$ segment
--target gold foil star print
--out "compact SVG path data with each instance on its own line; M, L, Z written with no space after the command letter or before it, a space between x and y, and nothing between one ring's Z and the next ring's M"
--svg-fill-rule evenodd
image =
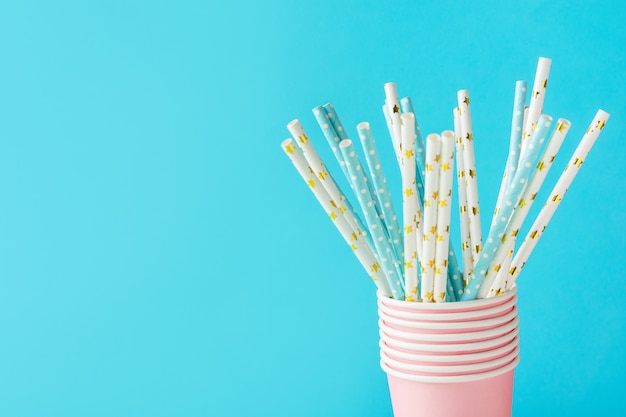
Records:
M303 134L299 136L299 141L303 144L305 144L308 140L308 138L306 134Z
M289 143L289 144L285 146L285 151L290 154L294 153L295 147L293 144L294 143Z

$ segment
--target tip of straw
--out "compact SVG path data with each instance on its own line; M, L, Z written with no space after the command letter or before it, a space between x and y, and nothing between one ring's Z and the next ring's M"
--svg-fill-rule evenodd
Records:
M428 141L436 141L440 139L440 135L439 135L435 133L432 133L428 135L426 139Z
M559 118L557 121L557 123L561 124L566 127L569 128L571 126L571 122L568 120L563 118Z
M291 144L293 144L293 140L291 138L287 138L281 143L281 147L285 148Z
M405 121L410 124L414 123L415 117L414 113L408 112L409 113L405 113L401 114L401 120Z
M607 112L601 109L599 109L596 115L597 118L601 118L608 119L610 116L611 115Z
M295 126L300 125L300 123L298 119L295 119L293 120L287 124L288 129L289 128Z
M362 122L357 125L357 130L369 130L370 128L370 124L367 122Z
M441 136L446 138L454 140L455 138L455 134L453 131L449 130L446 130L442 132Z
M339 147L341 148L345 148L351 146L352 142L350 139L344 139L339 143Z
M397 100L397 91L395 82L389 82L384 84L384 90L387 97L392 99Z

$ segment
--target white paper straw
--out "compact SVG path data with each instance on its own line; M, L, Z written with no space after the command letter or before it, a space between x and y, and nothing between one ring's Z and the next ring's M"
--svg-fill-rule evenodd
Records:
M457 94L461 126L463 150L464 166L466 182L466 193L469 223L470 237L470 243L472 258L472 270L477 260L477 257L482 248L482 237L480 211L476 171L476 167L474 149L471 117L469 92L466 90L460 90Z
M538 63L529 105L528 112L524 125L522 136L520 159L522 158L527 149L528 141L542 112L551 64L551 59L542 57L540 57Z
M308 164L314 171L316 176L319 178L322 185L331 197L333 201L338 207L341 213L350 225L354 232L364 235L366 240L372 249L372 241L365 226L362 222L343 192L342 192L332 176L326 168L308 137L299 121L295 119L288 124L287 127L293 138L301 150Z
M358 260L370 276L380 291L390 298L391 292L387 280L378 262L363 237L354 232L344 216L342 216L339 209L324 187L320 184L320 180L316 175L294 143L292 139L286 139L281 145L286 154L289 158L318 201L329 216L345 241L351 248L354 252Z
M472 257L470 245L469 218L468 216L466 192L467 184L463 162L464 161L463 154L462 134L460 124L460 116L458 108L454 108L453 114L454 116L454 125L456 141L455 145L456 149L457 183L457 188L459 209L460 223L461 240L463 275L463 282L466 286L473 269ZM463 294L457 292L457 297Z
M387 110L391 124L392 140L396 154L399 160L401 160L401 116L398 95L395 82L389 82L384 84L384 88L386 99Z
M564 171L555 186L532 226L524 241L515 255L513 259L507 282L507 291L512 287L548 224L555 212L560 202L566 193L592 147L607 122L610 115L603 110L599 110L593 120L579 144Z
M417 241L416 237L417 231L417 221L418 201L416 183L415 142L415 130L414 117L413 113L406 113L401 116L402 121L401 138L402 160L401 168L403 209L404 239L404 262L405 296L405 301L418 301L418 270Z
M534 202L539 191L568 132L571 124L567 119L559 119L542 153L525 190L506 228L505 234L503 238L503 242L509 241L515 241L521 227ZM506 282L504 281L508 276L507 272L510 268L510 264L506 269L503 261L506 256L508 250L502 245L498 250L492 263L492 272L496 272L496 277L485 297L489 298L501 294L506 289ZM482 288L479 294L479 298L485 295ZM501 268L497 265L503 264Z
M439 180L439 166L441 158L440 148L441 146L441 140L439 134L429 134L426 139L426 161L425 184L424 212L423 241L423 255L420 259L422 274L422 279L420 291L420 297L423 302L434 302L434 288L436 237L437 225L438 182Z
M455 141L455 137L454 132L448 130L441 133L441 156L438 191L437 218L436 247L434 287L434 298L435 302L446 302L448 274L448 267L450 224L450 214L451 204L454 163Z

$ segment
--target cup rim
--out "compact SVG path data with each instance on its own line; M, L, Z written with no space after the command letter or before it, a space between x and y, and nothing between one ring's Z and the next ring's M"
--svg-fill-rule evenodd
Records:
M384 372L393 377L413 382L428 383L455 383L470 382L494 377L499 376L510 371L514 371L515 367L519 364L520 360L519 355L508 364L500 368L481 373L455 376L423 376L403 373L390 368L381 360L380 365Z
M517 285L514 285L511 289L499 296L488 298L465 301L437 303L409 302L402 300L398 300L385 296L380 290L376 293L379 300L392 306L404 308L427 311L454 311L458 312L463 311L469 311L485 309L491 306L498 306L506 302L517 293Z
M517 294L504 304L494 306L494 309L486 309L463 312L444 312L440 314L424 313L416 311L417 312L409 312L395 309L386 305L379 299L377 305L378 305L378 309L393 317L401 319L409 319L414 321L441 322L454 322L458 320L477 319L489 315L505 312L517 304Z
M509 322L518 316L518 311L515 305L512 310L504 315L484 320L479 320L459 322L449 322L445 323L433 322L413 322L388 316L384 311L378 310L379 318L387 324L387 323L413 329L436 330L434 329L449 330L459 330L495 326L503 325Z
M495 337L507 333L519 325L519 317L515 316L511 321L507 323L492 329L470 332L447 334L419 333L412 333L400 330L392 329L385 325L382 319L379 319L378 324L382 331L392 338L397 337L411 341L447 342L468 341Z
M471 373L484 371L495 366L505 365L510 362L516 357L519 356L520 350L519 345L517 345L509 353L502 357L490 361L486 361L472 364L460 365L425 365L409 364L402 362L400 362L390 357L383 351L380 352L381 359L388 365L396 369L414 372L427 373L433 373L452 374L472 372Z
M437 363L460 362L479 360L488 359L510 351L519 345L519 336L515 336L510 342L496 348L480 352L454 355L428 355L409 353L396 350L391 346L387 344L385 340L379 339L379 348L389 354L391 354L401 359Z
M379 328L379 337L386 342L392 342L387 344L409 350L429 352L447 352L470 351L480 349L488 349L491 347L507 343L519 335L519 327L516 327L511 331L499 337L483 341L454 344L441 344L441 345L417 343L406 342L399 340L393 339L387 335Z

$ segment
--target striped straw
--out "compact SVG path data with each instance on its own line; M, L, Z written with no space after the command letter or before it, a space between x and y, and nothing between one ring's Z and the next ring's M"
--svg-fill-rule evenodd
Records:
M403 280L402 273L398 268L398 264L394 253L383 225L374 208L374 201L373 197L369 192L366 184L367 180L366 176L355 150L351 140L347 139L340 142L339 146L342 153L352 180L355 186L355 191L363 213L373 239L373 243L381 265L382 265L390 286L393 298L398 299L404 299L404 293L401 280Z
M388 234L392 240L392 245L396 254L396 259L401 259L403 244L402 230L401 231L388 187L387 182L373 135L368 122L362 122L357 125L357 129L368 167L373 186L375 190L374 194L378 201L378 206L382 212L386 229Z
M436 245L437 219L438 188L439 176L439 166L441 158L440 147L441 149L441 140L439 134L429 134L426 140L426 161L425 188L423 238L423 253L420 259L422 272L422 279L420 291L420 297L423 302L434 302L434 285Z
M527 149L528 141L542 112L551 64L551 59L542 57L540 57L538 63L529 105L528 112L524 125L522 136L520 159L522 158Z
M286 139L281 145L283 149L303 179L307 184L346 242L354 252L358 260L370 276L380 291L387 296L391 296L391 292L387 280L369 247L363 237L354 232L352 228L324 187L320 183L313 170L307 163L304 157L294 143L292 139Z
M495 278L495 274L490 274L489 267L502 241L507 226L520 199L528 183L528 178L535 163L542 143L552 122L552 117L543 114L539 119L535 129L529 141L528 150L520 162L520 167L516 172L510 187L507 191L502 210L499 214L497 223L491 228L483 249L475 266L474 273L470 280L470 284L465 288L464 300L470 300L475 297L484 298ZM495 265L496 271L501 266Z
M367 230L360 219L358 215L336 183L333 177L327 170L308 137L299 121L295 119L288 124L287 127L293 138L299 146L308 164L313 170L332 199L355 232L359 234L365 234L365 238L371 248L371 238L367 234Z
M456 141L456 145L457 184L460 221L461 240L463 271L463 282L467 282L473 271L473 265L470 245L469 216L467 209L467 199L466 194L467 182L465 176L462 136L460 124L460 114L458 108L454 108L453 112L454 116L454 125ZM457 296L462 295L457 292Z
M441 138L441 158L439 176L437 214L437 225L435 259L434 296L435 302L445 302L447 289L448 275L449 240L450 230L450 215L453 177L455 144L455 137L454 132L447 130L442 133Z
M404 263L405 297L405 301L417 301L418 281L418 277L417 264L418 260L417 253L417 240L416 238L418 202L417 198L415 152L414 154L415 142L414 117L412 113L406 113L401 115L402 124L401 135L402 160L401 169L403 208L404 236Z
M567 119L559 119L533 172L526 188L508 224L503 238L503 242L510 241L514 242L518 234L522 224L531 208L541 187L568 132L571 124ZM510 268L510 265L505 267L504 260L508 251L504 245L500 245L492 263L494 266L493 270L497 275L486 297L489 298L503 293L506 287L504 280L508 275L507 272ZM483 291L482 287L478 296L480 299ZM502 263L502 267L498 270L496 266Z
M610 115L603 110L599 110L593 120L579 144L565 169L553 189L550 195L537 217L525 239L513 259L507 280L506 291L512 287L544 231L555 212L559 204L565 195L588 154L608 120Z
M493 227L496 222L503 203L506 191L510 185L519 161L519 148L521 144L521 140L524 112L524 106L526 97L527 81L516 81L513 111L510 139L509 151L505 168L492 220L491 227Z
M482 248L482 237L480 213L475 159L472 129L469 94L467 90L460 90L457 94L460 119L460 124L462 136L464 166L466 182L466 193L469 223L470 237L470 245L472 257L472 271ZM467 291L464 295L466 297Z

